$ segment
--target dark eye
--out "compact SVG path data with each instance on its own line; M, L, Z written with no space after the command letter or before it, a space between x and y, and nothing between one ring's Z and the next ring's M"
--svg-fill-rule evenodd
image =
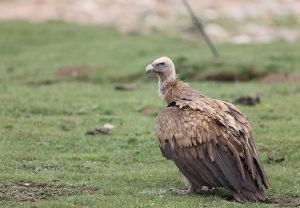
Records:
M165 67L165 63L158 63L157 66L159 68L164 68Z

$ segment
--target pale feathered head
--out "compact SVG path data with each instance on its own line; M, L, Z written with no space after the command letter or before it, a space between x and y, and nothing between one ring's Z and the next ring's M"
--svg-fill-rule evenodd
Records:
M158 59L157 59L150 64L146 67L146 73L155 73L159 78L161 82L175 81L173 80L175 80L177 76L176 75L175 67L171 59L167 57L162 57Z

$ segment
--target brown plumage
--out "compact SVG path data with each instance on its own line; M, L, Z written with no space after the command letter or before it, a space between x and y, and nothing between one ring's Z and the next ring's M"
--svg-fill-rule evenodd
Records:
M168 105L161 110L157 118L157 134L161 151L164 157L173 161L190 183L188 191L173 189L174 193L184 194L203 189L203 187L213 188L218 187L224 187L232 191L235 200L241 202L249 201L258 202L266 200L264 189L269 187L268 181L258 155L256 147L252 136L250 124L246 117L231 103L207 97L190 88L187 84L177 79L174 65L170 59L165 57L156 60L146 68L147 74L151 72L157 74L159 81L159 86L161 95Z

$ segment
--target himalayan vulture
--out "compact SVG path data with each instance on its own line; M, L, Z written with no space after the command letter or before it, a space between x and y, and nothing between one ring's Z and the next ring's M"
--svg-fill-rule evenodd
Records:
M207 97L189 87L189 85L178 79L175 71L175 67L171 59L167 57L162 57L147 66L146 73L152 73L156 74L159 80L159 91L167 106L160 111L156 121L156 127L159 144L162 154L167 160L172 160L188 181L188 190L170 189L171 192L181 195L202 191L208 191L218 187L222 187L231 191L234 199L239 202L261 202L267 200L264 189L268 188L269 184L254 142L249 121L234 105L228 102Z

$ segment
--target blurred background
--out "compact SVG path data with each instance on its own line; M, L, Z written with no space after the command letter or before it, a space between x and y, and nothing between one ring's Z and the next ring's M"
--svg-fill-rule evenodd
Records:
M85 24L93 24L111 26L125 34L132 33L136 34L160 31L176 36L188 38L194 37L195 30L191 23L190 19L180 0L142 0L138 1L134 0L31 0L0 0L0 20L15 19L21 19L33 22L40 22L52 20L59 20L76 23ZM299 28L300 10L300 2L297 0L254 0L249 2L238 0L220 0L204 1L190 0L189 2L199 17L205 20L207 33L217 42L230 42L238 44L247 43L266 43L277 40L290 42L298 40L300 36Z
M294 206L300 203L300 136L300 0L188 0L191 7L203 23L207 34L214 44L220 56L214 57L181 0L0 0L0 193L0 207L84 207L200 207L233 207L232 203L221 197L192 195L188 197L175 197L168 192L168 188L184 186L175 166L162 157L156 141L155 128L155 119L159 111L165 104L157 94L157 77L145 76L145 67L160 56L169 56L174 60L180 78L190 83L193 88L210 97L233 102L245 113L251 122L256 143L271 185L267 193L270 198L285 199ZM251 203L236 206L252 207ZM278 200L283 205L288 202ZM266 207L258 203L256 207Z

